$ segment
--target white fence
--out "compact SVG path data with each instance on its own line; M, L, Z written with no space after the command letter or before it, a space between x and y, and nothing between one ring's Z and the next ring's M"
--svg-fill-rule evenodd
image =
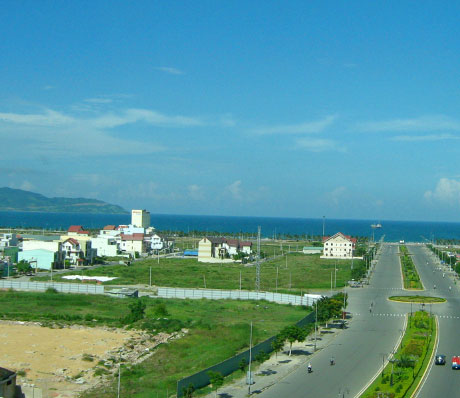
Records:
M60 292L68 293L99 294L104 294L104 286L89 284L70 283L48 282L25 282L4 280L0 280L0 289L9 289L29 291L45 291L49 288L53 288Z
M253 300L265 300L270 302L274 302L282 304L303 305L311 306L319 298L313 297L301 296L277 293L248 291L240 290L222 290L200 289L168 288L166 287L158 287L158 297L167 298L192 299L230 299Z

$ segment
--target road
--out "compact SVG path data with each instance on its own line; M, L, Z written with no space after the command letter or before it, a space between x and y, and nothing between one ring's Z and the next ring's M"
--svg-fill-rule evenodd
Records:
M348 310L353 314L353 319L348 329L339 334L331 344L313 356L311 362L313 369L313 373L307 374L306 367L301 367L280 382L259 395L264 398L277 398L281 397L300 398L355 397L365 386L382 368L382 364L393 350L402 334L405 321L405 312L398 303L388 301L387 297L394 294L403 294L399 261L397 253L397 246L385 245L368 287L347 290L350 294ZM329 360L331 356L335 357L336 365L330 367ZM372 312L369 310L372 302Z
M437 315L439 323L439 345L436 351L447 356L447 364L444 366L438 366L431 364L426 379L417 396L419 398L448 397L455 397L459 395L460 387L460 379L458 373L451 369L451 357L454 355L460 355L459 339L460 321L460 291L454 282L453 275L449 275L447 266L440 268L439 262L430 253L427 248L416 246L410 246L409 249L413 255L413 259L422 280L427 290L426 294L446 298L448 303L432 306L432 312Z

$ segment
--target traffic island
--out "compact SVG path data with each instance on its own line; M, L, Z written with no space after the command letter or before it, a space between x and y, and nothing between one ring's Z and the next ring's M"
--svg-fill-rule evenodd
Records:
M395 353L391 353L382 356L383 362L387 361L387 365L383 367L381 373L359 398L371 398L384 397L401 398L410 397L418 387L430 362L436 342L437 328L435 318L425 311L416 311L409 319L406 330L400 345Z
M437 297L433 297L417 295L413 295L415 296L393 296L389 297L389 300L399 302L405 303L426 304L438 304L446 302L447 300L443 298Z

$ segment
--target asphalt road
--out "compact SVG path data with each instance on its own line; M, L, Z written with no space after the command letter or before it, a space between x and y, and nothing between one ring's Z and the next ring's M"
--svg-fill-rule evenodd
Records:
M456 397L460 395L460 374L451 368L451 357L454 355L460 355L460 344L459 340L460 322L460 291L458 287L458 282L454 284L453 275L449 275L448 268L440 266L435 257L431 255L428 249L420 246L412 246L408 248L413 255L414 262L419 272L422 282L427 290L426 294L446 298L448 301L444 304L433 305L431 311L438 317L439 325L439 344L436 352L446 355L447 364L444 366L430 364L429 372L426 379L417 396L419 398L448 397Z
M316 398L355 397L375 375L381 371L383 363L394 349L402 333L405 321L405 313L398 304L387 300L388 296L402 293L401 276L399 261L397 254L397 246L384 245L379 261L375 269L369 285L363 288L347 289L350 295L348 310L353 314L353 318L348 329L339 334L331 344L314 355L311 361L313 373L307 374L306 367L302 367L269 389L259 395L265 398L277 398L281 397L298 398ZM330 367L329 360L332 356L336 358L336 365ZM372 312L369 311L372 303Z

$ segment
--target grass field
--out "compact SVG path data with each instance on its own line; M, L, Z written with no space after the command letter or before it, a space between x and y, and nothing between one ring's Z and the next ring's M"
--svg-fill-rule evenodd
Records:
M138 284L148 285L150 280L150 267L152 275L152 284L159 286L228 289L239 289L241 276L241 289L246 290L255 290L256 267L244 265L238 263L216 264L207 264L199 263L196 258L161 258L158 264L157 258L152 258L139 261L130 266L115 266L105 267L89 270L78 271L79 274L91 276L107 276L118 277L114 280L103 284L107 285ZM331 287L331 274L333 286L339 288L345 286L347 281L351 279L352 260L334 260L320 259L318 255L305 255L301 253L290 253L283 256L277 256L261 263L261 291L276 291L284 293L297 293L306 292L310 289L327 289ZM356 268L364 264L362 260L353 260L353 266ZM55 275L54 280L59 281L65 281L61 276ZM49 277L37 277L33 280L49 280Z
M389 300L401 302L424 303L442 303L446 302L446 299L438 297L432 297L416 295L417 296L393 296L389 297Z
M254 324L253 334L254 344L276 334L287 325L293 324L308 314L304 307L286 306L261 301L199 300L150 299L142 298L146 305L146 318L136 323L137 327L143 327L151 331L175 331L185 327L189 332L182 338L160 346L156 350L155 355L138 365L132 366L124 364L122 368L122 396L139 397L166 396L166 391L174 392L177 380L221 361L249 347L249 325L252 320ZM13 291L2 291L0 295L1 314L3 319L39 321L43 324L70 324L121 326L121 319L130 313L129 306L134 300L129 299L117 299L104 296L49 293L29 293ZM85 394L84 397L114 397L116 379L113 384Z

